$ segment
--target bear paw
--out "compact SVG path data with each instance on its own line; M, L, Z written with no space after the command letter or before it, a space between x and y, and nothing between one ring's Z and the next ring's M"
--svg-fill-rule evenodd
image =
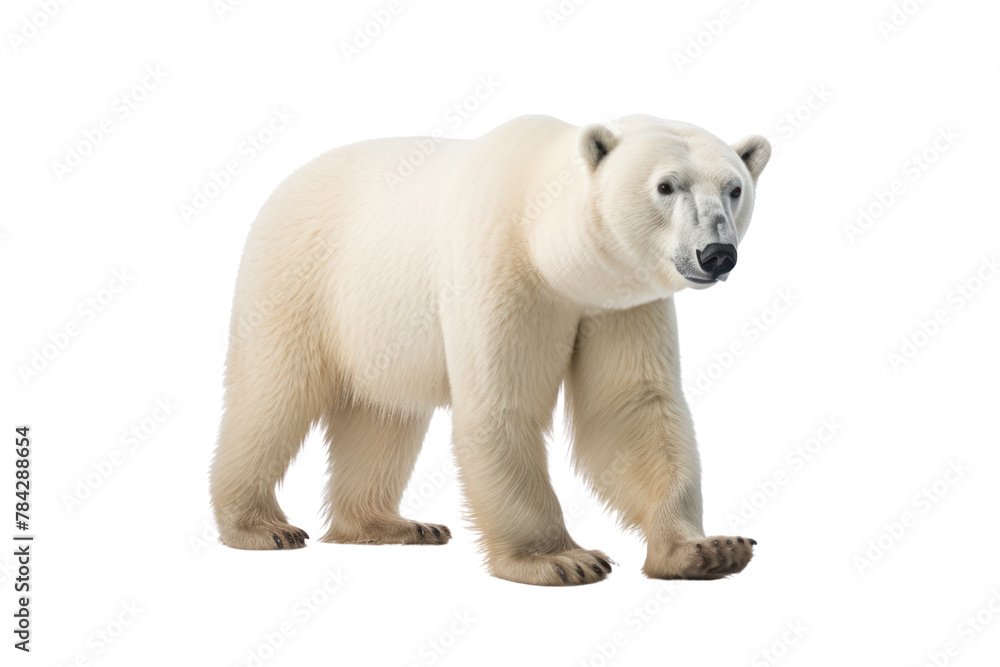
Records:
M301 529L286 523L267 523L249 527L235 528L228 528L220 531L220 539L223 544L233 548L249 550L275 550L298 549L306 546L306 541L309 537L307 533Z
M576 585L594 583L605 579L611 571L611 561L604 552L593 550L574 549L548 554L514 554L490 558L490 568L493 575L506 580L533 585L558 586Z
M729 536L711 536L711 537L688 539L676 544L665 559L653 558L652 553L647 559L642 571L650 578L708 580L719 579L741 572L748 564L753 556L753 547L758 543L754 539Z
M432 544L439 545L447 543L451 538L451 531L446 525L423 523L402 519L375 523L358 528L349 528L342 526L334 526L321 538L321 542L355 544Z

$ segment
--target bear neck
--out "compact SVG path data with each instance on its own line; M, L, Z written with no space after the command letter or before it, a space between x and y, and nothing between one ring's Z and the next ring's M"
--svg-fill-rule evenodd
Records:
M604 238L602 220L598 209L589 198L585 179L581 173L572 191L565 193L558 203L545 210L530 229L528 239L533 264L550 287L562 296L577 305L592 308L624 308L670 295L664 294L649 294L638 299L622 300L621 286L631 270L613 257Z

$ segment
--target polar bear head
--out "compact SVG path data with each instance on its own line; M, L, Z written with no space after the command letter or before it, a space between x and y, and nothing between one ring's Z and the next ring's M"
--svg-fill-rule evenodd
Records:
M587 178L587 210L585 214L588 233L606 260L601 265L622 274L615 279L636 284L633 289L619 289L612 305L622 307L669 295L686 287L705 288L728 278L737 261L737 246L748 229L754 205L756 183L771 154L771 146L765 137L753 134L731 145L704 130L689 124L634 115L618 122L617 132L602 124L589 125L581 130L577 144Z

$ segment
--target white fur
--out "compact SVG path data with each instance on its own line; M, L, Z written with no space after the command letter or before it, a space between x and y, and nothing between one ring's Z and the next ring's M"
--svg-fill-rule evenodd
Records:
M416 150L416 138L375 140L332 150L296 171L267 201L250 232L238 279L227 368L226 410L212 476L213 502L224 543L258 549L305 545L276 503L274 490L311 424L321 419L327 430L331 464L328 542L444 542L447 528L403 520L396 511L433 409L452 406L456 455L466 496L493 574L535 584L583 583L604 578L605 555L580 548L569 536L548 477L544 441L561 383L566 382L578 468L627 525L642 531L650 547L645 572L656 577L713 578L741 570L751 556L748 542L716 545L702 533L699 465L691 422L680 386L672 293L694 284L677 269L698 272L695 251L709 243L738 243L749 225L757 179L771 152L766 140L753 135L732 147L696 126L644 117L625 118L614 133L604 125L580 129L549 117L518 117L475 141L444 140L403 182L393 182L399 162ZM666 197L656 187L666 178L677 187ZM727 194L737 184L743 192L736 200Z

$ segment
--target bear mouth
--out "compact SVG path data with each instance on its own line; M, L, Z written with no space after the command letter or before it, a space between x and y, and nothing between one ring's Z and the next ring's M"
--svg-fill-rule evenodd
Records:
M728 279L730 272L723 273L715 277L710 274L698 270L694 264L686 258L678 258L674 257L672 261L678 274L687 281L698 285L702 285L706 286L715 284L718 282L724 282Z

